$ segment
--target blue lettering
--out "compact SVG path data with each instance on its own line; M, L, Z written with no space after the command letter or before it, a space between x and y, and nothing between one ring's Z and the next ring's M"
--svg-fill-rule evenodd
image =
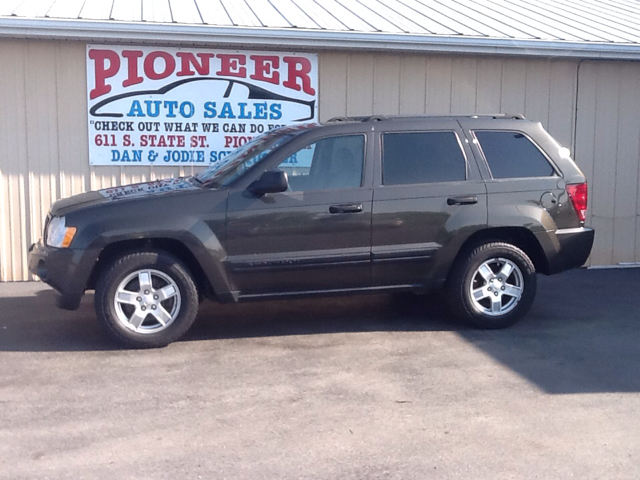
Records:
M205 118L214 118L217 116L217 112L215 108L216 106L216 102L212 102L208 101L210 102L206 102L204 106L205 110L204 115Z
M228 155L232 151L211 151L209 157L209 161L210 163L214 163L220 160L221 160Z
M194 115L195 111L195 107L194 107L193 103L186 101L181 103L180 108L180 114L185 118L190 118Z
M152 117L158 117L160 112L160 106L162 102L158 100L156 101L145 100L146 108L147 112L147 116ZM152 104L154 108L153 112L152 110Z
M238 118L243 119L251 119L253 115L249 112L245 112L245 109L247 105L247 103L237 103L240 108L240 113L238 117Z
M132 103L131 108L127 115L127 116L132 117L136 116L137 117L145 117L145 113L144 115L140 102L138 100L134 100Z
M113 162L142 162L142 150L134 150L130 151L126 150L121 151L117 150L111 150L112 157L111 160Z
M268 103L264 102L262 103L258 103L254 104L255 111L255 115L254 118L257 119L261 119L266 120L267 118L267 104Z
M230 103L229 102L225 102L221 111L219 118L228 118L235 119L236 117L233 113L233 111Z
M178 106L178 102L176 101L166 101L164 102L164 106L167 110L168 108L167 118L175 118L176 114L174 113L174 109Z
M281 108L281 104L277 103L275 103L270 105L270 112L269 119L272 120L279 120L282 116Z

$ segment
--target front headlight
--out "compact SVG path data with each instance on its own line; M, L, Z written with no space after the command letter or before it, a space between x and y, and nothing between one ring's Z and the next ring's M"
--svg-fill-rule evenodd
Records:
M65 222L65 217L53 217L49 223L47 230L46 243L48 246L58 248L67 248L71 243L76 232L76 227L66 227Z

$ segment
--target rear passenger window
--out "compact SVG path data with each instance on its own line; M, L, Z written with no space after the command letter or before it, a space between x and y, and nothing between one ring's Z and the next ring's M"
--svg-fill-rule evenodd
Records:
M394 185L460 181L466 179L466 162L457 135L453 132L419 132L415 133L388 133L383 135L383 185Z
M541 177L554 175L555 171L539 148L521 133L509 131L474 131L475 135L483 152L493 178L508 178Z

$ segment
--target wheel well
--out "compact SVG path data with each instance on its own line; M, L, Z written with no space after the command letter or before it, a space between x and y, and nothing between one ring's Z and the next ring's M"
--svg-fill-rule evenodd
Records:
M470 236L463 245L460 250L458 256L465 255L479 245L491 242L502 242L511 244L523 250L532 261L537 272L547 274L549 270L547 258L540 244L533 233L529 230L525 228L513 227L499 227L479 231Z
M102 271L116 259L131 252L145 250L161 250L170 254L178 258L189 270L197 287L200 294L208 298L214 298L215 294L211 285L202 268L197 260L192 253L183 243L178 240L167 238L153 238L149 239L137 239L115 242L106 246L101 252L89 278L87 289L94 289Z

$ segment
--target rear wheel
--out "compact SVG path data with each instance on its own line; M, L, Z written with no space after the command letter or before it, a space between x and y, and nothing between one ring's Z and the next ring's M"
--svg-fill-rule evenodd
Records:
M457 316L476 328L489 329L504 328L513 324L527 313L534 301L537 285L537 280L534 266L526 253L511 244L492 242L480 246L471 251L466 257L459 259L453 267L447 283L448 295L452 309Z
M98 318L112 335L118 340L130 346L138 348L160 347L179 339L191 326L197 313L198 305L198 291L187 269L175 257L163 252L146 251L128 254L115 261L102 275L96 288L95 307Z

